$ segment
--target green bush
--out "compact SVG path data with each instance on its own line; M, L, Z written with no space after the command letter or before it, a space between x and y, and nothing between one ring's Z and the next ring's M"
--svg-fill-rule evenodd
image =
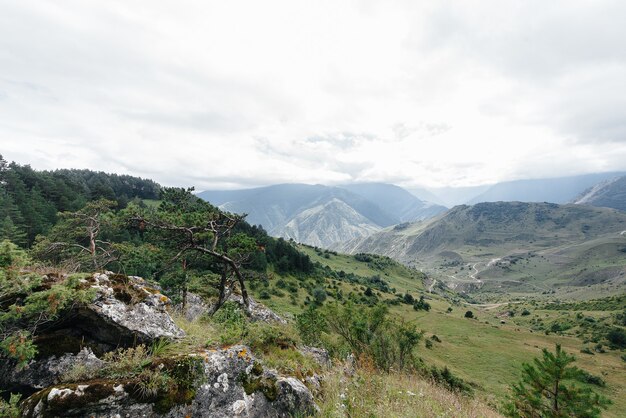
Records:
M366 358L371 360L377 368L388 372L392 367L400 370L412 367L415 362L414 350L422 337L423 333L416 330L414 324L396 321L389 318L387 306L381 304L370 307L356 306L352 301L342 305L336 303L325 306L324 314L329 330L337 334L340 342L359 358ZM344 351L339 347L334 347L338 351Z
M296 327L301 338L304 344L311 345L320 345L321 341L322 333L327 332L327 326L323 315L315 307L311 306L302 313L296 316Z
M0 398L0 417L9 418L17 418L21 417L21 413L18 404L21 398L21 395L11 393L8 402Z

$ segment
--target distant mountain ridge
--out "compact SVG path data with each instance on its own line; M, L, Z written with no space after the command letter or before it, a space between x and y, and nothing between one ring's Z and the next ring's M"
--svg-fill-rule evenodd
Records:
M472 206L464 205L456 206L445 213L429 220L385 229L359 240L354 240L338 245L335 249L349 253L365 252L389 256L405 262L420 256L430 255L443 251L454 251L466 245L487 247L496 246L502 247L539 242L546 247L558 245L564 242L577 242L593 238L603 234L617 233L626 228L626 214L610 209L591 208L580 205L562 205L547 203L504 202L484 202Z
M198 196L225 210L236 213L248 213L247 222L262 225L271 235L289 238L311 245L327 247L334 243L368 235L385 227L408 221L425 219L445 211L446 207L422 201L400 187L381 183L368 183L334 187L319 185L295 184L283 184L251 189L224 191L203 191Z
M613 178L626 173L610 172L608 173L598 173L557 178L535 179L519 180L497 183L482 193L472 198L464 203L471 204L486 202L509 201L534 202L546 202L562 204L570 202L587 189L594 186L599 183Z
M626 211L626 176L622 176L603 181L586 190L574 200L574 204L591 205L589 206L606 207Z

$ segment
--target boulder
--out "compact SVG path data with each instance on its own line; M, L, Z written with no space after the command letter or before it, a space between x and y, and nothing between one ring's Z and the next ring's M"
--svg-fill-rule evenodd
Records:
M229 348L202 352L156 362L152 367L172 376L171 390L143 397L137 389L137 383L130 380L100 380L70 384L56 385L36 393L23 402L24 417L46 417L53 416L76 417L111 417L116 416L131 417L290 417L296 415L310 415L317 411L312 394L303 383L294 378L281 376L270 370L264 370L251 354L247 346L234 346Z
M78 354L67 353L58 357L53 356L40 360L32 360L23 367L19 368L16 361L6 361L0 362L0 386L9 393L14 392L25 393L29 394L52 385L59 383L63 377L76 367L95 370L103 366L103 362L97 358L89 348L84 348Z
M201 317L204 314L211 311L214 305L208 304L203 298L196 294L189 292L187 296L186 304L184 312L186 318L190 321L194 321ZM249 312L251 321L273 322L283 324L287 324L286 320L264 305L249 297L250 310ZM243 299L241 295L235 294L231 294L227 300L239 304L243 310L244 308ZM179 305L178 309L182 310Z
M250 313L250 317L253 321L272 322L283 324L288 322L283 318L264 305L256 301L250 297L249 300ZM229 298L229 300L237 303L243 308L244 305L242 296L233 294Z

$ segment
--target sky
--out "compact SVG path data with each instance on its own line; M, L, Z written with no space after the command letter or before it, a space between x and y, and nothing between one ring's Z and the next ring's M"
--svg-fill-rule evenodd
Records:
M250 1L64 0L58 1L0 0L0 153L7 159L39 169L82 168L148 177L168 186L195 186L197 190L243 188L289 182L332 184L376 181L408 187L471 186L508 180L561 176L626 169L626 2L621 0L367 1Z

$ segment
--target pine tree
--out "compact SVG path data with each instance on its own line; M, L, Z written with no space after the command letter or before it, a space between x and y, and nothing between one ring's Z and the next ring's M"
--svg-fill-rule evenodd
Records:
M512 400L505 407L505 414L511 417L538 418L552 418L571 417L590 418L600 416L601 409L606 409L610 401L580 384L588 373L570 364L575 361L575 357L564 352L557 343L555 353L551 353L547 349L543 349L543 355L541 359L535 358L533 364L524 363L522 367L522 377L519 382L511 386Z

